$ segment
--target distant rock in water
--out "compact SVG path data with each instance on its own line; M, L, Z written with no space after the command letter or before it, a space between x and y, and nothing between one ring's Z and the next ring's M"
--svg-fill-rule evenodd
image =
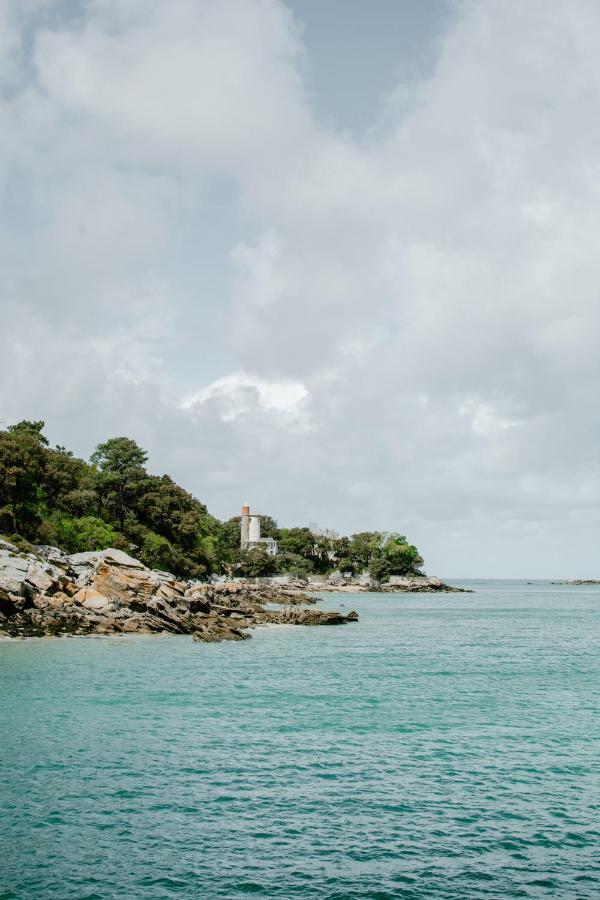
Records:
M277 623L317 625L351 623L359 618L356 613L345 614L300 608L300 604L315 604L314 599L288 585L276 584L181 582L169 573L148 569L138 560L117 549L66 556L55 547L39 546L31 553L22 553L8 541L0 541L0 636L12 637L75 634L101 635L125 633L157 633L190 634L199 642L242 640L251 636L243 630L260 624ZM266 604L284 606L281 610L266 608Z
M575 585L600 585L600 579L574 579L563 582L557 582L558 584Z

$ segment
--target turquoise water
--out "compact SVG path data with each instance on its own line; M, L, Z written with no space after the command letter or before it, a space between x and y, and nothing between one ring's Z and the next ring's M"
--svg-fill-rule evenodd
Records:
M236 898L254 895L270 898L479 898L538 897L593 898L600 896L600 715L600 589L517 582L477 582L475 595L329 596L324 605L359 609L360 623L336 628L271 627L259 630L250 642L206 646L178 637L41 640L0 642L2 693L0 744L0 898Z

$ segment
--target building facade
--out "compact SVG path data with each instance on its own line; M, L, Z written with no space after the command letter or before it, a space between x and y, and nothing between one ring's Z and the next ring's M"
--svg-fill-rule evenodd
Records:
M277 555L277 541L271 537L261 537L261 518L260 514L250 512L249 504L244 503L242 507L241 518L241 531L240 546L242 550L262 546L272 555Z

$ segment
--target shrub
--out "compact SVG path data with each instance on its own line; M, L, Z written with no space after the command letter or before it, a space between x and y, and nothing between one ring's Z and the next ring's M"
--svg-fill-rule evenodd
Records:
M148 530L143 537L140 554L141 561L150 568L154 568L169 571L172 569L173 559L173 549L170 543L167 539Z
M72 553L100 550L122 543L122 537L106 522L93 516L87 516L79 518L63 513L54 513L48 521L38 531L38 538L53 538L49 542L54 543Z

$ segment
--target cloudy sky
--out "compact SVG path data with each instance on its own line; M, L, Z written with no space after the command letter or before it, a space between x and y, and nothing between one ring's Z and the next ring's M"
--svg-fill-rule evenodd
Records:
M287 525L311 522L349 532L371 528L402 530L421 547L429 572L447 576L600 576L600 395L600 4L593 0L63 0L0 0L0 421L43 417L49 437L87 457L97 442L126 433L149 450L153 472L168 472L224 518L236 513L243 499Z

